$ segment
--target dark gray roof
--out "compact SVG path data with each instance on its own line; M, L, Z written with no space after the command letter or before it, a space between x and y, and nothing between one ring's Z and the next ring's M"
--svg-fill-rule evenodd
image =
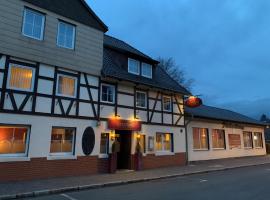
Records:
M107 47L122 51L124 51L124 52L139 56L140 57L150 61L150 62L155 63L157 64L158 62L135 48L123 41L116 38L112 37L108 35L104 35L104 46Z
M95 28L104 32L107 32L108 28L98 17L93 11L87 4L84 0L22 0L24 1L32 4L39 7L50 11L55 13L86 25Z
M217 120L233 122L244 123L249 124L260 125L265 126L266 124L257 120L251 118L236 112L225 109L218 108L204 105L201 106L196 108L193 108L185 107L185 110L186 114L191 115L196 118L203 118Z
M102 75L106 77L110 77L122 80L130 81L136 83L141 84L152 87L171 91L187 95L191 93L185 89L185 88L181 86L168 75L163 69L158 66L156 67L155 72L152 79L147 78L140 76L134 75L129 73L124 69L120 66L115 63L113 58L112 51L112 50L105 47L104 50L104 55L103 64Z

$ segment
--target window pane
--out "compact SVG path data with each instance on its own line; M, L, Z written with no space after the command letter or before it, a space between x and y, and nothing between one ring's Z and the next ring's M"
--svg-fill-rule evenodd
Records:
M208 141L208 130L204 128L193 128L193 149L207 149L209 148Z
M100 153L103 154L108 154L108 148L109 138L109 134L105 133L102 133L101 136L100 149Z
M28 133L28 129L26 128L6 128L2 127L1 129L0 127L0 154L24 154L26 153L27 141Z
M23 23L23 31L24 35L29 36L36 39L42 39L43 34L44 20L45 16L40 13L27 9L25 9L24 19Z
M171 111L171 98L167 97L163 97L163 110L167 111Z
M262 134L263 133L254 133L254 141L255 147L263 147Z
M68 76L59 75L58 78L58 94L63 95L71 96L74 97L75 95L75 85L76 81L75 78L67 77Z
M250 132L243 132L244 143L244 147L247 148L252 148L253 144L252 146L252 133Z
M152 78L152 66L148 64L144 63L142 65L142 75L148 77Z
M224 148L225 150L225 134L224 130L213 129L212 132L212 144L213 148Z
M74 48L75 30L75 26L73 26L69 24L63 22L59 22L58 26L58 30L57 43L59 46L72 49Z
M51 143L50 152L53 153L68 153L72 154L73 152L74 140L75 134L75 130L70 128L53 128L52 131L51 139Z
M136 106L141 107L146 107L146 94L141 92L137 92L136 95Z
M157 151L161 151L162 149L162 134L157 133L156 136L156 149Z
M25 68L17 66L13 66L11 65L9 85L9 87L13 88L20 89L30 90L32 86L33 69Z
M140 65L138 61L137 60L129 59L129 64L128 68L130 73L140 74L139 73L139 65Z
M201 129L200 130L200 135L201 145L201 149L208 149L208 133L207 129L203 128Z
M199 128L193 128L193 149L200 149L200 135Z
M164 134L164 138L163 136L164 140L164 150L169 151L171 151L171 134L168 133Z
M102 101L107 102L113 103L114 101L114 95L115 91L114 86L106 85L102 85L101 89L102 87L101 95Z

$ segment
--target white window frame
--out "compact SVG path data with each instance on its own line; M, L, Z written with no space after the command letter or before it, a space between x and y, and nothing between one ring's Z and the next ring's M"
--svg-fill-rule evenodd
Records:
M139 75L140 75L140 62L137 60L130 58L128 58L128 72L132 74ZM130 66L130 62L133 61L134 61L138 63L138 72L135 72L131 71Z
M140 108L146 108L147 106L147 96L146 92L140 91L136 91L136 107ZM137 93L145 94L145 101L144 99L145 103L145 106L144 107L142 106L137 106L137 99L138 101L137 97Z
M172 110L172 100L171 96L164 95L162 98L162 101L163 111L171 112ZM165 98L170 99L170 109L166 110L168 109L165 109L165 101L164 100Z
M100 94L100 98L101 102L113 104L115 103L115 95L116 91L115 86L110 84L102 83L101 86L100 91L101 89ZM106 86L114 88L113 89L113 100L111 103L110 101L106 101L102 100L102 95L103 91L102 90L103 86Z
M141 69L142 67L141 72L142 76L148 78L152 78L152 76L153 68L151 64L146 63L142 63ZM143 68L146 66L150 66L151 70L151 75L149 76L145 74L143 74Z
M7 84L7 88L10 89L22 91L32 92L34 87L35 80L35 76L36 70L35 68L22 65L21 65L10 63L9 66L8 75ZM29 69L32 70L31 88L27 89L14 87L10 86L11 72L11 68L13 67L17 67L25 69Z
M49 156L51 157L55 157L68 156L66 157L71 156L75 156L75 152L76 146L75 148L76 142L76 131L77 131L75 127L52 127L50 136L52 136L52 130L55 129L73 129L74 131L73 137L72 140L72 151L70 152L59 152L53 153L49 152ZM50 149L51 147L51 137L50 139Z
M33 10L29 8L25 8L24 11L23 15L23 19L22 32L23 36L38 40L42 41L44 39L44 35L45 19L45 15L37 11ZM34 14L42 16L42 23L41 30L41 34L39 38L37 37L36 37L29 35L25 34L24 31L25 26L26 14L27 11L34 13Z
M27 129L27 133L26 144L25 151L24 153L8 154L0 154L0 159L3 158L7 158L11 157L9 158L23 157L27 157L28 155L29 148L30 138L30 128L29 126L21 125L1 125L0 127L11 128L15 129L18 128L25 128Z
M75 49L75 45L76 31L76 26L72 24L59 20L58 23L57 39L57 46L63 48L73 50ZM67 26L72 26L73 28L73 35L72 42L72 46L71 48L64 45L60 45L59 42L59 36L60 28L60 24L69 25Z
M77 78L73 76L67 75L60 73L58 73L57 75L57 79L56 94L58 96L68 97L75 98L77 95L77 84L78 80ZM74 91L74 95L72 96L73 95L68 95L62 94L58 92L59 82L59 78L60 76L74 79L75 80L75 84L74 88L75 87Z

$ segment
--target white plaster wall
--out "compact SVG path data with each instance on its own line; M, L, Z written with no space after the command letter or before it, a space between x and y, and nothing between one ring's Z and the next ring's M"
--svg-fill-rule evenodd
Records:
M6 56L2 56L2 58L0 60L0 69L4 69L5 68Z
M119 105L132 106L133 108L134 104L134 97L129 95L118 94L118 103Z
M54 78L54 71L55 71L54 67L48 65L42 64L40 64L39 73L39 75L47 77Z
M38 86L37 91L38 93L52 95L53 91L53 81L40 79L38 81Z
M244 130L240 129L230 128L223 128L223 125L220 123L213 123L198 121L193 121L188 125L187 129L188 137L188 143L189 161L208 160L214 159L218 159L234 157L250 156L265 155L266 153L264 135L264 129L262 128L252 127L246 126L245 125ZM209 134L209 143L210 149L208 150L193 150L193 132L192 128L194 127L204 128L208 128ZM244 146L243 135L243 131L257 132L261 132L263 136L264 147L262 148L245 149ZM216 150L212 148L212 129L224 129L225 131L226 149L222 150ZM238 134L241 136L241 148L239 149L230 149L229 146L228 134L231 134L229 133Z

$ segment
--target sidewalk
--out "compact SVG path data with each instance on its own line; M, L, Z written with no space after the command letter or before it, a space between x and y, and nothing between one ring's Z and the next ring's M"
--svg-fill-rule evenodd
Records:
M242 167L255 166L257 165L270 164L270 156L261 156L259 157L236 158L219 160L207 161L202 161L193 163L187 166L163 168L150 170L139 171L135 172L131 171L127 172L119 172L115 174L102 174L89 176L77 177L72 177L60 178L41 180L18 182L0 183L0 199L9 199L46 195L46 194L61 193L71 191L95 188L116 185L126 184L172 177L217 171Z

